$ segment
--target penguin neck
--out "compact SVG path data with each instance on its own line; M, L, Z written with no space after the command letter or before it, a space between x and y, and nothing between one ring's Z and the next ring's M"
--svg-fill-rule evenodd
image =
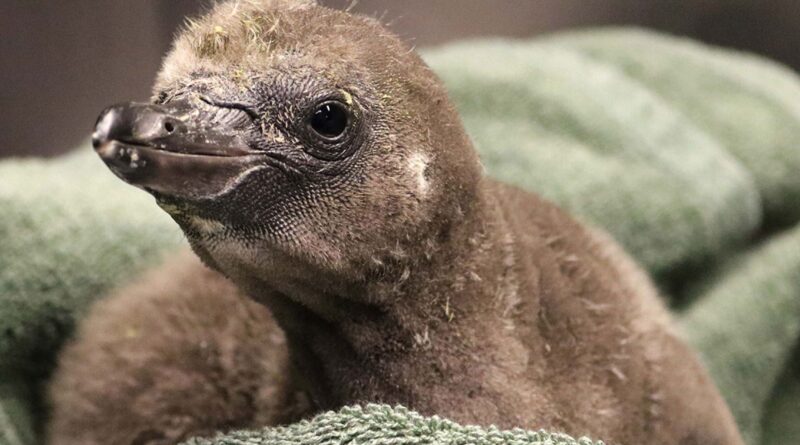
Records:
M481 194L477 202L442 235L438 244L424 261L418 259L396 264L392 271L371 282L345 286L327 285L322 289L286 290L250 293L257 300L269 307L286 333L293 362L312 399L320 409L333 409L348 403L365 402L399 403L414 406L415 394L414 379L422 370L413 366L432 368L428 364L457 349L463 352L463 347L450 348L454 339L460 338L459 326L480 326L479 315L496 310L496 303L485 290L499 279L497 260L503 245L495 226L501 214L495 202ZM329 290L349 289L340 294Z

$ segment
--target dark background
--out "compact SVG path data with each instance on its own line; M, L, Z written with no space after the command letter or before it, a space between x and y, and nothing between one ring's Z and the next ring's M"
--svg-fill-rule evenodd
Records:
M130 99L145 100L149 95L149 88L173 34L186 15L200 12L209 2L192 0L0 0L0 156L59 154L87 138L97 113L107 104ZM617 24L634 24L694 37L711 43L754 51L775 58L800 69L800 0L385 0L361 0L353 6L355 11L382 17L398 33L419 47L470 36L497 35L524 37L565 28ZM347 7L352 0L320 0L324 4L339 8Z

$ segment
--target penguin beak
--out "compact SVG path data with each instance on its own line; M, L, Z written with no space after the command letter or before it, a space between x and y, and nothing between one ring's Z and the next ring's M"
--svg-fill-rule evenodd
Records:
M228 190L237 179L258 165L259 152L249 147L240 130L231 125L224 125L236 119L220 119L220 109L213 112L193 106L187 101L175 101L165 105L157 105L141 103L127 103L114 105L105 109L98 118L92 138L93 146L96 152L114 174L129 183L150 192L155 192L172 197L196 199L212 197Z

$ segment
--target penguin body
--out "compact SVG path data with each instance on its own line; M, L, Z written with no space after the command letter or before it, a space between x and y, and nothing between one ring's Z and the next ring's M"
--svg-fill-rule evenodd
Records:
M550 430L599 438L611 444L742 444L731 415L697 358L674 333L669 316L643 272L602 232L584 227L555 206L537 196L487 178L443 86L421 59L376 21L304 2L266 0L221 3L179 36L156 83L154 104L124 104L109 108L100 117L94 139L96 152L121 179L152 194L184 231L195 253L211 268L226 276L243 294L267 307L284 332L293 372L316 411L364 402L399 403L427 415L439 415L463 423Z

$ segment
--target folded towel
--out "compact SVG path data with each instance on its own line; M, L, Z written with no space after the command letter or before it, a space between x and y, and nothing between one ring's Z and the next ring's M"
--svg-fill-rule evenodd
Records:
M26 380L19 376L0 373L0 445L26 445L35 443L36 435L35 427L36 423L32 417L35 412L32 405L35 399L30 386Z
M679 316L689 341L701 351L750 444L796 444L800 413L800 175L800 82L793 73L765 60L637 30L603 30L559 35L527 41L478 41L451 45L426 52L425 56L448 84L490 175L549 197L587 221L606 228L646 266L671 297L681 297ZM72 155L50 160L13 160L0 163L0 445L34 445L42 417L36 391L50 370L57 350L90 303L167 252L184 244L182 234L148 196L114 179L86 144ZM424 442L571 443L570 439L545 433L503 432L465 427L383 407L351 408L286 428L236 434L207 443L305 443L321 435L330 443Z
M578 32L554 36L544 42L564 48L573 49L597 61L613 64L657 94L721 143L753 176L763 201L765 220L768 226L788 226L800 220L800 175L795 174L800 166L800 84L795 73L776 63L754 55L729 51L714 51L686 39L671 38L645 31L608 29L603 31Z
M182 235L168 217L157 209L148 196L131 189L112 176L86 144L77 153L53 160L15 160L0 163L0 445L33 445L42 415L36 402L42 380L50 373L56 352L91 302L147 265L155 262L160 252L182 244Z
M776 392L772 395L772 399L761 416L763 423L763 434L761 443L772 445L795 445L800 435L800 400L800 355L796 350L793 362L784 372L783 376L775 386Z
M769 419L763 414L766 406L775 404L775 409L793 411L796 419L800 411L800 397L787 401L779 396L786 396L780 383L782 378L795 385L800 375L791 367L793 355L800 339L800 226L787 233L776 237L763 246L731 259L728 266L698 292L695 304L681 316L686 333L692 344L702 352L713 376L729 404L748 443L758 443L760 426ZM796 443L800 435L791 436L787 435L788 443ZM776 424L769 434L779 435ZM770 397L778 397L780 401L771 402ZM773 439L766 444L778 443ZM790 375L783 376L786 370Z
M187 445L290 445L313 444L317 445L368 444L416 445L422 444L453 445L469 444L474 445L603 445L586 438L574 439L570 436L542 431L532 432L519 429L504 431L494 428L484 428L473 426L463 426L438 417L425 417L402 407L391 407L384 405L368 405L364 407L345 407L338 411L321 414L309 421L302 421L286 427L270 428L259 431L247 431L237 432L211 439L196 439L183 443Z
M54 160L22 160L0 162L0 295L0 368L24 367L26 372L37 372L39 364L50 365L48 361L30 360L51 353L71 330L75 320L95 297L134 273L143 265L151 264L161 250L179 245L183 236L167 215L157 209L147 195L133 190L113 176L86 145L76 153Z
M745 239L759 224L761 217L759 195L751 176L720 144L656 94L611 64L598 62L569 49L533 42L479 41L453 45L427 53L427 61L442 76L457 104L491 174L554 200L572 212L606 228L652 271L659 274L721 252L722 248Z

